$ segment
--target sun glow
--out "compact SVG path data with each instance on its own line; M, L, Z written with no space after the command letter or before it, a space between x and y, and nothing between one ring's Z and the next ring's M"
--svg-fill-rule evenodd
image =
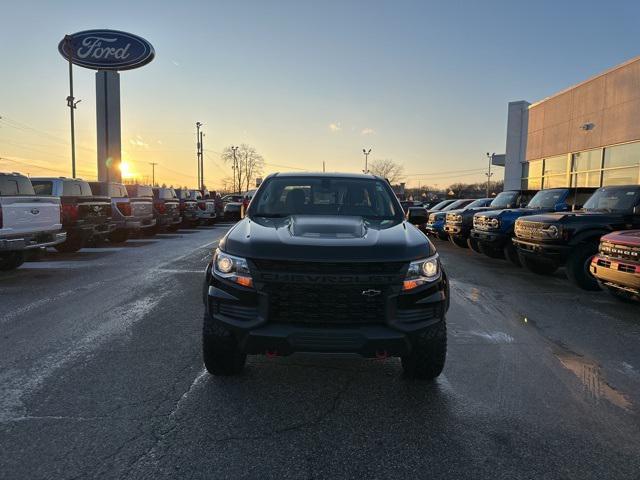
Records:
M127 162L123 161L120 163L120 167L121 173L123 178L130 178L134 176L134 174L131 169L130 165Z

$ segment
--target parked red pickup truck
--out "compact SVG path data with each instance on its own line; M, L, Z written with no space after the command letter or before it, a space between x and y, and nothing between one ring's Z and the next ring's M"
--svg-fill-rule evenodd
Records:
M63 229L67 234L66 240L62 243L55 245L56 249L61 252L75 252L81 249L89 242L99 242L105 240L109 234L115 227L111 220L111 202L109 197L94 196L88 182L77 178L55 177L39 177L31 179L36 195L59 197L61 202L61 216Z

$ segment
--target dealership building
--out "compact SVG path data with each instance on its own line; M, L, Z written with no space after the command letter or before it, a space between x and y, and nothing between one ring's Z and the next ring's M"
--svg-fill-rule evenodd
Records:
M524 101L510 102L508 108L506 155L494 164L504 165L505 189L535 189L559 187L594 187L627 184L640 184L640 56L534 104Z

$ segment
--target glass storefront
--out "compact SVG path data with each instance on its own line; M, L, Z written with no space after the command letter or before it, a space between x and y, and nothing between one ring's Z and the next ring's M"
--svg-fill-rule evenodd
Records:
M570 154L529 161L523 165L522 177L521 181L523 189L533 189L565 187L597 187L611 185L640 184L640 142L636 142Z

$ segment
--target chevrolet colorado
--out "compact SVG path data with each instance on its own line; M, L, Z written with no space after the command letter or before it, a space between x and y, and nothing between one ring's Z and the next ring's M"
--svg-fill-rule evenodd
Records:
M17 268L24 262L26 251L48 246L54 246L65 241L66 233L62 231L60 199L56 197L36 195L32 185L28 177L17 173L0 173L0 270L11 270Z
M242 372L247 354L285 355L299 352L349 353L381 358L399 356L406 375L412 378L432 379L438 376L444 367L447 343L445 317L449 304L448 280L434 246L417 228L405 220L402 208L388 182L382 178L363 174L274 174L264 180L249 207L245 217L225 235L206 270L204 286L203 356L206 369L214 375L233 375Z
M522 264L536 274L550 274L561 266L566 266L567 276L571 282L586 290L599 290L599 284L590 271L591 258L598 252L600 237L617 230L640 228L640 186L636 185L602 187L595 192L584 205L582 210L574 212L540 214L516 219L514 244L518 250Z

